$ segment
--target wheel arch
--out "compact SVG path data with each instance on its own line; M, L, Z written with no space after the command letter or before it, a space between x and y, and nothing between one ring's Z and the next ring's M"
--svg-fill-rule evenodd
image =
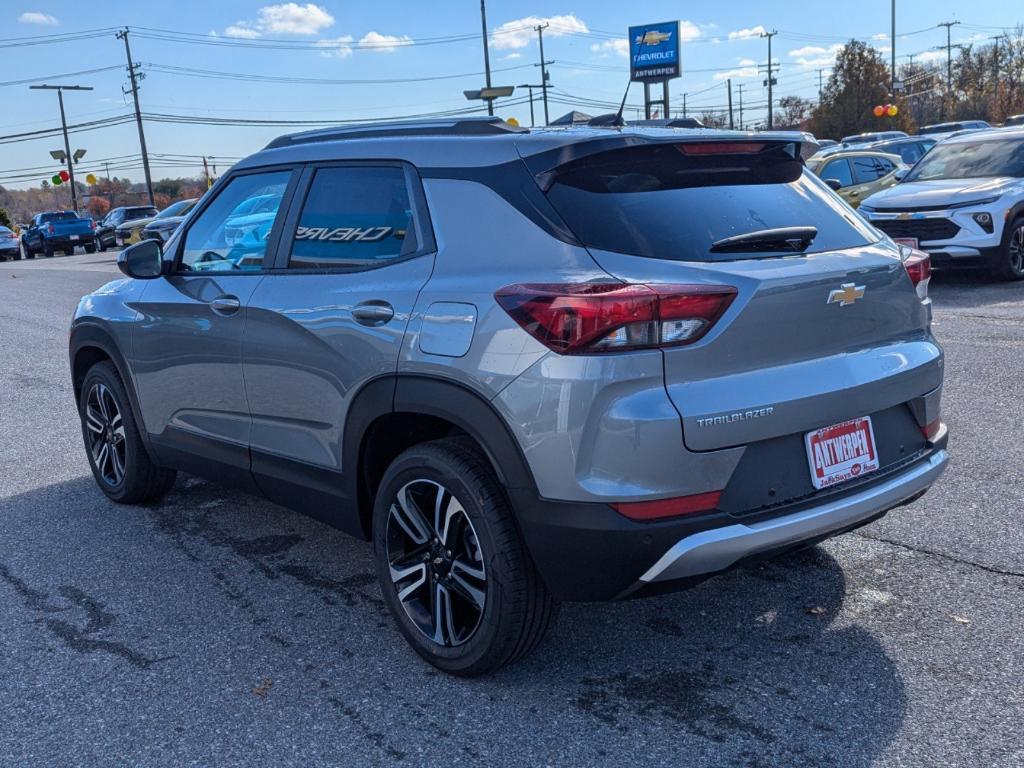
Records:
M89 369L99 362L109 360L115 367L128 395L135 423L140 427L139 434L148 452L152 455L148 434L141 416L141 412L133 380L129 373L128 364L110 333L102 327L93 323L81 323L73 326L69 340L69 357L76 410L80 402L82 385Z
M352 417L346 420L344 443L344 466L357 468L348 475L350 499L356 499L362 531L368 539L372 534L372 518L373 498L382 475L393 459L407 447L434 439L456 436L468 439L483 453L499 481L511 496L526 491L536 494L536 485L522 452L504 421L492 405L482 396L461 384L437 377L405 374L372 381L361 390L349 411Z

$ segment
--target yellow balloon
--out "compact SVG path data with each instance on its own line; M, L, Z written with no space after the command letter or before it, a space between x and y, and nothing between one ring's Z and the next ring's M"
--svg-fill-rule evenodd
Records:
M887 111L888 116L895 117L898 113L898 109L896 105L890 105Z
M97 177L93 174L88 174L86 177L87 184L91 185L95 185L97 182Z
M514 127L519 127L519 122L516 118L512 117L509 117L506 121L506 123Z

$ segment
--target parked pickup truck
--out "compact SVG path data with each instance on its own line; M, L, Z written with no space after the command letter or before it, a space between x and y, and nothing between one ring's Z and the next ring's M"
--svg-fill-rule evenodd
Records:
M33 217L31 225L22 232L22 243L27 258L34 258L36 254L43 254L48 257L53 256L55 251L61 250L67 255L71 255L77 245L82 245L87 253L94 253L97 247L96 242L95 224L91 219L81 218L72 211L54 211L40 213Z

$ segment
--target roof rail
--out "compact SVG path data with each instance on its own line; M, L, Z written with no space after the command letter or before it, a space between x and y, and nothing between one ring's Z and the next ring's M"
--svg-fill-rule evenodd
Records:
M514 133L529 133L528 129L511 125L497 117L460 117L448 119L401 121L370 123L346 126L339 126L285 135L272 140L264 149L270 149L309 143L357 139L406 136L493 136Z

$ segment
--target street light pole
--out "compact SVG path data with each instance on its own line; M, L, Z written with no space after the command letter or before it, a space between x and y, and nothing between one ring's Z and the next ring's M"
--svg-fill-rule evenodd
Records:
M489 51L487 27L486 17L485 0L481 0L480 5L485 71L485 81L486 89L490 90L492 86L491 79L491 74L489 58ZM493 116L494 112L493 107L493 99L487 99L488 114Z
M58 94L59 107L61 119L62 130L65 148L65 159L69 176L69 182L71 190L71 206L77 215L78 209L73 166L73 160L70 146L63 99L63 90L92 91L92 87L73 85L50 85L44 84L30 86L30 89L43 90L56 90Z

